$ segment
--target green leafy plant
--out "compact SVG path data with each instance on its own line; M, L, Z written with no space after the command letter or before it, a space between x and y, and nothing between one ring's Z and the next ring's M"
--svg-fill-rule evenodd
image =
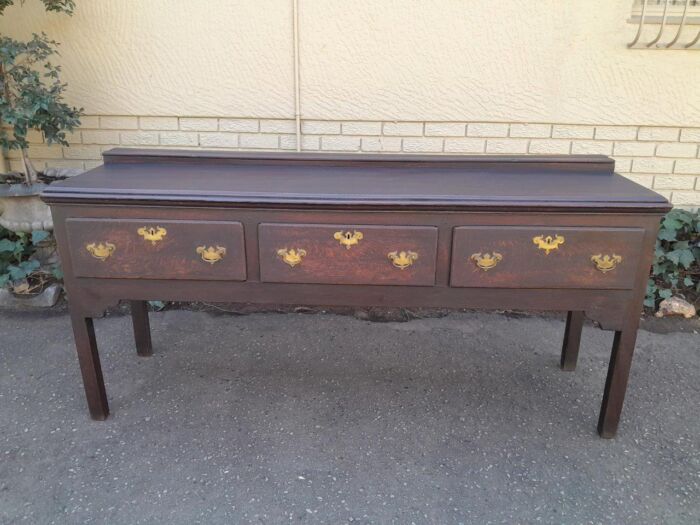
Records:
M27 134L31 129L40 131L49 146L54 143L68 146L67 134L80 124L81 109L66 104L63 100L63 93L66 87L59 79L61 68L51 63L50 58L57 54L58 43L43 33L33 35L32 39L26 42L16 40L6 36L0 36L0 116L3 126L0 130L0 146L7 150L21 150L24 171L20 180L29 185L39 181L39 176L29 157ZM72 14L74 6L73 0L42 0L46 10ZM0 0L0 16L8 6L15 4L14 0ZM4 176L5 182L17 182L10 176Z
M35 231L30 234L12 232L0 227L0 288L7 287L16 293L23 294L40 292L47 283L63 278L59 265L53 265L49 268L41 268L41 262L34 257L39 247L38 245L49 238L51 234L46 231Z
M650 278L647 285L647 292L644 305L653 309L660 300L676 295L682 295L692 302L696 301L700 295L700 212L692 212L680 209L674 209L667 214L662 221L656 242L655 255Z
M0 119L10 129L0 128L0 145L7 150L18 149L22 152L24 170L23 177L26 184L36 183L38 179L37 172L29 159L27 134L32 128L41 131L48 145L55 143L67 146L66 132L71 132L79 123L82 110L68 105L62 101L63 93L66 85L59 81L60 66L53 65L48 59L55 54L57 43L43 34L34 34L32 39L26 43L4 36L0 38L0 85L2 89L0 96Z
M75 5L73 0L41 0L47 11L62 12L72 15ZM1 16L6 8L15 4L15 0L0 0L0 14ZM20 0L20 5L24 4L24 0Z

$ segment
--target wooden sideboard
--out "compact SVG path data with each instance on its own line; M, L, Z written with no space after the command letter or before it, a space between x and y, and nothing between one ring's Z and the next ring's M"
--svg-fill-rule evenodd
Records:
M659 219L671 207L663 197L615 173L613 160L603 156L504 157L500 156L399 156L254 153L116 149L105 153L103 166L49 187L42 196L51 206L68 295L75 340L90 413L95 420L107 418L108 407L92 319L120 300L130 300L138 355L152 354L146 300L209 301L337 306L378 306L553 310L568 311L561 360L563 370L575 369L584 315L615 333L598 426L601 437L613 437L618 427Z

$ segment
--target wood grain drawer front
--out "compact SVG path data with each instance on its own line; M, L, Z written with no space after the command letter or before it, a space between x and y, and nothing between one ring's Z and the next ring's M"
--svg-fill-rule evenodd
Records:
M151 279L233 280L240 281L246 280L246 274L243 227L241 223L221 221L169 221L146 219L75 219L66 220L66 226L75 277Z
M631 228L517 227L455 227L453 241L453 253L451 265L451 287L542 288L633 289L644 233L642 229Z
M418 226L336 225L301 224L267 224L259 224L260 269L262 282L337 284L401 285L430 286L435 284L437 244L437 228Z

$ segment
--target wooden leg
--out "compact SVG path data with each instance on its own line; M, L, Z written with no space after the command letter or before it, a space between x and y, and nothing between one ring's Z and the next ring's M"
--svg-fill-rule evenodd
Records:
M615 332L613 345L598 424L598 434L604 438L611 438L615 436L621 415L637 333L638 319L633 322L626 323L622 331Z
M152 356L152 346L149 320L148 313L148 306L146 301L131 301L131 313L136 347L138 356Z
M561 354L561 359L560 364L562 369L566 371L572 371L576 368L584 317L584 313L579 311L568 311L563 344Z
M107 418L109 410L100 361L95 336L92 318L87 318L71 314L71 319L83 382L91 417L96 420L103 420Z

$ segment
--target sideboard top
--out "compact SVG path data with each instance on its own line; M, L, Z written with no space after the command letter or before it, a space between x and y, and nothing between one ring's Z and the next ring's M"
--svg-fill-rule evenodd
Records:
M349 154L212 152L202 151L115 149L104 153L105 164L78 176L52 184L41 195L49 203L171 204L214 205L227 204L297 207L325 205L331 207L391 207L424 208L445 207L458 209L545 208L575 210L601 209L624 211L667 211L670 207L668 201L658 194L615 173L613 160L604 156L465 156L369 155Z

